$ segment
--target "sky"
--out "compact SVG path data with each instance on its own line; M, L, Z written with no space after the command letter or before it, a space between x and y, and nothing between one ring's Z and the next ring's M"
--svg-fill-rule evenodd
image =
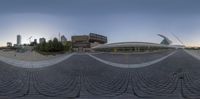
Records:
M166 36L173 41L173 44L182 44L173 36L175 35L187 46L200 46L200 0L0 0L0 46L5 46L7 42L12 42L14 45L16 42L16 35L19 34L22 36L22 43L28 43L29 41L28 37L32 36L32 40L36 38L37 39L43 37L47 38L47 40L52 39L55 37L58 37L59 33L66 36L69 41L72 35L86 35L91 32L96 33L107 36L109 43L118 42L145 42L160 43L162 39L161 37L157 36L157 34L162 34Z

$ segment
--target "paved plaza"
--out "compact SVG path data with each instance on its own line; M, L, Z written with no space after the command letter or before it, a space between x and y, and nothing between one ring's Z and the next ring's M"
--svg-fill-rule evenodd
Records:
M126 53L128 54L124 53L96 53L91 55L93 55L104 60L106 60L112 62L124 64L136 64L152 61L158 59L164 56L165 56L173 51L174 50L169 50L165 51L162 51L145 53L146 52L140 53Z
M109 65L97 60L92 57L87 53L75 53L70 57L65 60L54 65L40 68L23 68L10 65L4 62L0 62L0 99L67 99L132 99L200 99L200 61L192 56L181 49L177 49L179 50L155 53L147 54L147 56L141 55L143 56L137 55L143 60L147 60L144 62L155 60L165 56L173 52L173 54L158 62L145 67L137 68L122 68ZM114 58L107 58L114 56L103 53L95 56L105 60L119 63L123 64L136 63L141 63L138 59L134 61L137 56L133 55L128 56L118 55ZM121 59L125 57L131 57L126 59Z

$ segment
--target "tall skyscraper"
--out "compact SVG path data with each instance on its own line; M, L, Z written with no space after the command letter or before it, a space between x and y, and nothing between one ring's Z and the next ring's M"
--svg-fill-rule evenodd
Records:
M37 39L34 39L34 43L38 44L37 43Z
M21 45L21 38L22 40L21 36L22 35L17 35L17 45Z

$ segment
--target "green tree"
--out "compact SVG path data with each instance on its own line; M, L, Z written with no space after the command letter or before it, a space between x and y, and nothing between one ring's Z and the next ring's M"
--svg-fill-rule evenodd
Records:
M65 52L66 51L71 51L72 49L72 43L68 41L69 42L66 42L63 44Z
M52 40L49 40L48 43L48 52L53 52L53 44Z
M52 42L52 40L49 40L47 43L45 42L37 45L35 49L41 52L58 52L65 51L65 46L60 42L59 42L57 38L54 38Z
M58 49L59 43L57 38L54 38L53 41L53 51L58 51L59 47Z

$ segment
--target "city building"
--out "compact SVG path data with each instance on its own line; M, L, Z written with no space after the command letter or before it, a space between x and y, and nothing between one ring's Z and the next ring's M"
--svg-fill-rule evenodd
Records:
M93 43L96 42L102 44L108 43L107 42L107 37L105 36L93 33L90 33L89 36L89 42Z
M44 38L40 38L39 41L40 44L46 42L46 39Z
M67 39L63 34L61 37L61 43L64 44L67 40Z
M74 51L84 51L89 49L90 48L89 37L88 35L76 35L78 36L73 36L71 37L72 41L72 47Z
M21 35L17 35L17 45L20 46L21 44L21 38L22 40Z
M34 39L34 41L30 43L30 46L35 46L39 43L37 43L37 39Z
M106 36L98 35L100 34L91 33L88 35L82 35L72 36L72 46L74 51L90 51L91 49L91 47L98 46L99 44L103 44L107 43L107 38Z
M12 43L11 42L7 42L7 47L12 47Z
M34 43L38 44L37 43L37 39L34 39Z

